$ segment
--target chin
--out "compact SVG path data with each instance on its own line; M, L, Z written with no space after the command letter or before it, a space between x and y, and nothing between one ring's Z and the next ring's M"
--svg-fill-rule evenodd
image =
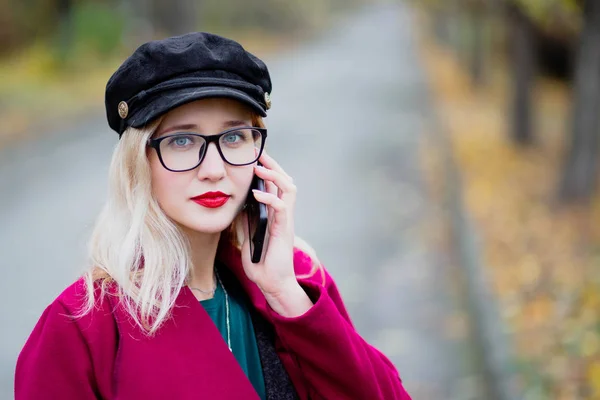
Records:
M230 212L223 212L212 215L207 215L205 214L200 216L196 215L190 218L182 218L181 224L191 230L203 233L220 233L228 228L234 220L235 215Z

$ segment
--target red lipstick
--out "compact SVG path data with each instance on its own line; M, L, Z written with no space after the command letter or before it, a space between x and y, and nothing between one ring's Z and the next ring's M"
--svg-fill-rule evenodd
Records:
M191 200L200 205L209 208L217 208L222 206L229 200L230 196L218 191L215 192L207 192L199 196L191 198Z

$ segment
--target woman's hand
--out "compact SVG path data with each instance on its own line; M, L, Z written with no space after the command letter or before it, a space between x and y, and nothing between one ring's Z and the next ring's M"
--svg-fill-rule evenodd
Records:
M255 264L251 262L249 247L249 239L247 219L247 214L243 220L245 238L242 248L242 262L246 276L258 286L273 309L280 314L286 316L294 316L301 315L309 309L312 303L296 279L293 262L294 236L294 210L296 198L296 188L291 177L283 170L275 160L263 152L259 160L264 167L255 166L255 172L257 176L265 181L266 192L254 191L250 195L254 195L258 202L266 204L268 208L268 215L267 236L262 258L260 262Z

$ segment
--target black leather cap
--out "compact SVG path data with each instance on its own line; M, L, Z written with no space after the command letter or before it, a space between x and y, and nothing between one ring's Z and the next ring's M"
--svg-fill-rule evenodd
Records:
M107 83L105 97L105 105L109 126L121 135L128 126L140 128L161 115L176 107L195 100L211 97L225 97L238 100L250 106L260 115L264 117L271 105L270 95L272 87L269 72L264 62L247 51L237 42L214 34L203 32L196 32L143 44L120 66Z

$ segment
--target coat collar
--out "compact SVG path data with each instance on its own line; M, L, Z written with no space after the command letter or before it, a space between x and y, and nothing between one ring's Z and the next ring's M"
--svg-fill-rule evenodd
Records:
M296 391L275 349L274 331L270 322L267 302L257 285L248 279L244 271L241 259L241 251L226 241L221 241L217 253L217 260L226 266L228 270L236 279L256 311L251 311L261 362L270 366L264 373L268 400L283 399L298 399ZM174 315L179 325L188 323L195 326L197 334L196 340L208 343L222 343L217 337L218 331L207 326L213 327L209 322L209 317L192 292L186 285L181 291L176 301L176 308L182 311ZM228 371L228 379L236 385L238 391L251 391L251 384L245 375L239 375L241 370L237 362L224 344L212 346L213 357L219 357L223 365L224 371ZM195 348L192 353L197 352Z
M191 374L202 377L208 393L215 397L229 400L234 398L257 399L255 391L208 315L189 288L185 285L178 295L172 313L172 318L168 319L154 337L148 338L133 325L126 311L121 308L117 319L121 340L119 355L120 392L125 397L134 397L147 387L147 377L156 376L156 370L160 367L161 379L167 379L177 391L177 398L190 398L188 394L194 392L194 383L187 377ZM219 245L217 257L235 277L244 291L260 318L253 317L254 322L264 321L268 324L257 324L260 334L256 336L259 343L263 345L260 358L273 366L280 362L275 342L272 317L266 301L259 288L247 278L242 265L240 250L223 240ZM286 399L295 397L295 392L284 369L280 368L278 373L265 376L267 386L281 388L268 398ZM305 273L310 264L306 255L296 250L294 254L294 266L297 274ZM194 360L184 375L180 369L166 366L187 365L188 360ZM180 343L190 343L184 351ZM230 391L223 392L223 388L230 388ZM282 398L281 393L287 394Z

